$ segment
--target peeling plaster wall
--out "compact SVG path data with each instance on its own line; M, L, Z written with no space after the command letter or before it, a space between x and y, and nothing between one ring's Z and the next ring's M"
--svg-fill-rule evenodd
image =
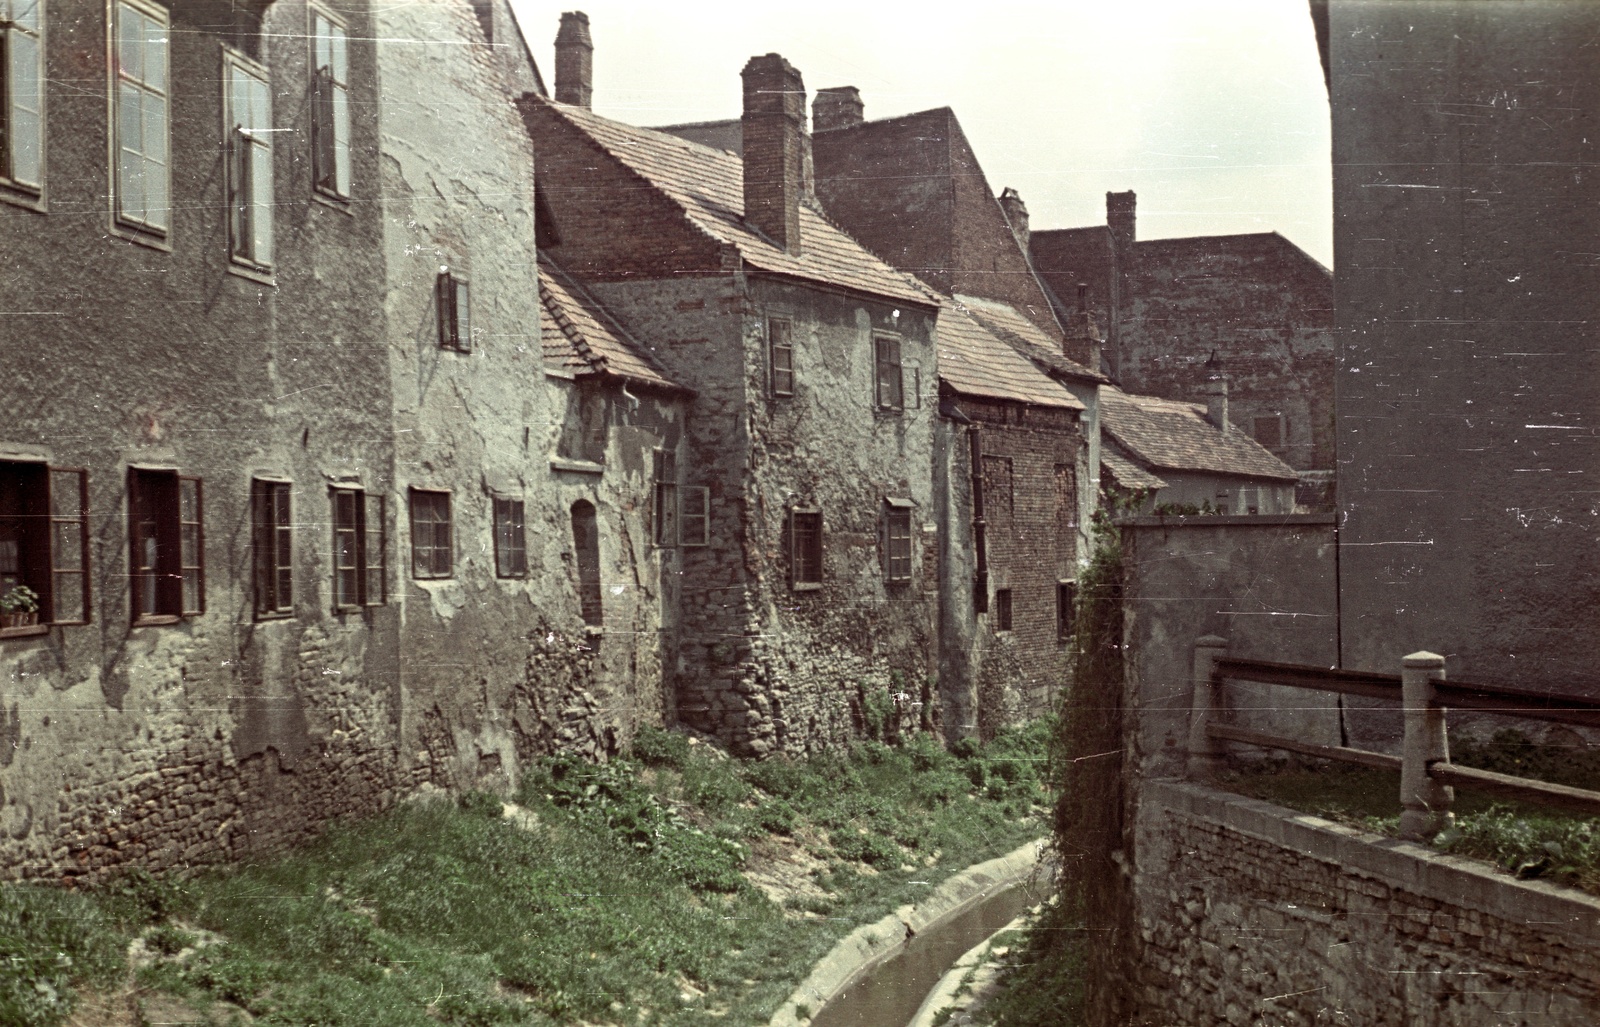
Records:
M64 0L50 7L46 212L6 206L0 236L9 271L0 284L0 305L39 314L8 319L9 346L1 450L88 469L92 623L0 642L0 726L9 742L0 761L0 874L13 877L92 876L127 862L167 865L236 858L301 839L329 817L376 810L403 785L394 763L396 617L391 609L340 619L329 613L326 475L355 471L379 481L390 475L387 381L378 329L383 268L377 207L356 203L347 213L311 199L306 8L302 3L276 3L259 16L208 5L175 5L171 31L172 223L167 250L143 246L110 233L107 211L105 5ZM207 612L170 625L130 627L127 486L129 464L168 466L203 478ZM275 84L276 276L268 285L229 272L221 170L220 66L225 45L265 63ZM259 474L292 481L294 617L273 622L253 619L249 482ZM351 26L350 90L357 110L373 110L377 81L365 4L337 4ZM377 125L359 116L352 124L353 180L358 196L370 198L377 186Z

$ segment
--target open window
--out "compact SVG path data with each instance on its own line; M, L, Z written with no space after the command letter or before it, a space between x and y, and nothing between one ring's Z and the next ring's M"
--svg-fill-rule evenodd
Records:
M129 470L130 570L133 621L136 626L170 623L205 612L205 578L202 481L196 477L180 475L174 470L134 468Z
M795 395L795 373L792 334L792 322L785 318L769 318L767 322L767 335L770 391L773 396L788 397Z
M792 588L797 591L821 588L823 573L822 511L812 508L794 508L790 514L790 544L789 551Z
M226 185L229 201L229 233L230 255L235 263L262 272L270 271L273 260L273 194L272 123L269 78L265 69L238 55L225 52L224 122L226 129Z
M68 625L88 624L90 617L90 585L88 575L87 473L80 469L51 467L43 463L0 461L0 615L0 637L43 632L49 624Z
M901 339L897 336L879 333L873 336L875 365L875 397L876 407L881 410L902 410L904 406L904 375L901 356Z
M291 486L288 482L256 479L252 482L253 560L254 611L260 620L293 615L293 565L291 505Z
M348 88L347 37L345 24L318 7L311 7L312 30L313 102L312 106L313 170L315 189L324 195L341 200L351 196L351 157Z
M470 320L470 295L468 281L460 272L447 267L441 269L437 277L435 293L440 347L460 352L470 352L472 348Z
M44 110L45 72L43 38L43 0L0 0L0 184L23 193L28 199L37 199L43 191L44 171Z
M330 495L333 508L334 606L338 612L386 604L386 525L385 496L353 488L333 488Z

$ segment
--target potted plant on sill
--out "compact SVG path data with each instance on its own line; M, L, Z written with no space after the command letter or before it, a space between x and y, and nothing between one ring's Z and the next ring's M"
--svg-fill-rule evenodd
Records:
M36 592L25 585L16 585L0 596L0 628L9 628L30 626L37 623L39 604L39 598Z

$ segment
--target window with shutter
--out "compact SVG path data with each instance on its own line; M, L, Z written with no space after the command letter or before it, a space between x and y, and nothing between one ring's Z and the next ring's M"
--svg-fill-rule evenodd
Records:
M205 581L202 484L198 477L180 475L174 471L134 468L129 471L130 575L134 624L162 624L205 612Z
M469 353L472 347L469 316L470 300L468 281L459 273L442 267L436 281L436 305L438 313L439 345L443 348Z
M676 455L672 450L658 449L653 452L654 467L653 532L657 546L669 547L679 544L679 512Z
M875 397L877 408L885 410L902 410L904 405L903 394L904 389L901 356L901 340L896 336L877 334L874 338L874 345L876 376Z
M43 633L50 624L68 625L89 623L89 602L86 471L79 469L49 467L43 463L0 461L0 637Z
M902 583L910 580L912 573L912 508L907 500L888 500L884 515L884 567L886 580L892 583Z
M254 609L259 620L293 615L292 565L293 561L290 504L291 485L286 482L259 480L252 481Z
M51 623L66 625L87 624L90 619L90 600L87 471L83 469L50 467L50 537L51 591L47 607Z
M383 605L386 601L386 534L383 496L359 489L335 488L330 493L333 516L333 604L336 611L347 611L366 606Z

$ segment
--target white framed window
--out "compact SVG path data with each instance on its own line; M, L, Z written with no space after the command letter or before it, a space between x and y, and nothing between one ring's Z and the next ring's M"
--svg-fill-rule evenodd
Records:
M265 70L237 54L224 51L224 116L226 168L225 178L229 207L229 255L238 263L259 270L270 270L273 259L273 227L274 203L272 153L272 122L269 79Z
M169 21L165 9L132 0L120 0L114 5L112 55L115 68L112 102L112 188L116 222L139 232L164 237L170 229L168 53Z
M316 191L342 200L351 196L351 171L347 36L346 28L342 21L317 6L310 9L312 25L312 93L313 174Z
M44 23L43 0L0 0L0 178L6 185L36 196L42 192L44 177L44 88L45 78L43 33Z

